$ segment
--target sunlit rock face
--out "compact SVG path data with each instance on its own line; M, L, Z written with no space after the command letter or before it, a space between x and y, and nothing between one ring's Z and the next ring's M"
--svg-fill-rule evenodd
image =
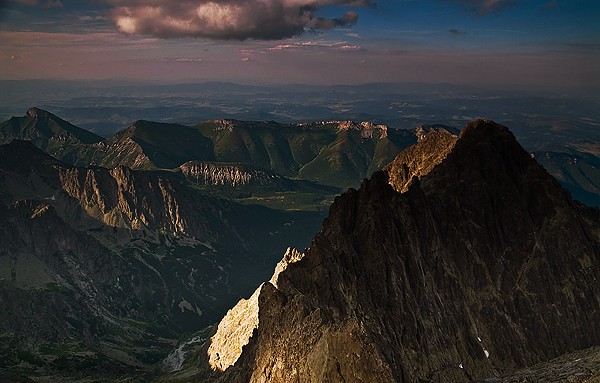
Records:
M241 299L236 306L229 310L218 326L216 334L212 337L208 351L210 367L214 370L218 370L223 371L234 364L242 353L243 347L247 345L254 331L259 325L259 311L258 298L264 285L260 285L249 299ZM268 283L276 287L280 273L287 269L288 265L296 262L303 258L303 254L292 248L288 248L282 259L277 265L274 273L271 279Z
M390 185L398 192L406 192L408 189L414 177L418 178L429 173L433 168L443 161L453 148L457 140L457 136L447 132L432 131L422 137L419 145L411 146L401 153L390 163L384 169L388 175Z
M490 121L478 120L467 125L457 138L441 131L425 138L381 172L377 172L357 190L351 189L336 199L323 226L301 259L280 270L274 284L266 282L251 299L259 323L233 364L217 378L224 382L413 382L431 381L448 382L477 380L553 358L558 355L600 344L600 213L579 204L522 149L508 129Z
M229 310L219 324L217 332L211 339L211 343L208 351L209 355L209 363L212 369L223 371L235 363L241 354L243 348L248 342L254 331L259 326L258 309L258 299L262 286L262 284L249 299L241 299L236 306Z

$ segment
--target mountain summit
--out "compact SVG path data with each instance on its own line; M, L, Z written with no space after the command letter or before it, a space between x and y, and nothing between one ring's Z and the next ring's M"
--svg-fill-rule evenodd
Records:
M51 113L36 107L28 109L25 116L21 117L14 117L0 125L0 141L5 142L14 138L30 140L35 142L37 147L41 147L45 150L47 146L52 146L54 140L56 145L60 142L70 140L75 141L81 144L91 144L101 141L103 138L93 133L78 127L62 119Z
M303 255L289 250L270 282L263 283L250 300L240 302L221 322L208 350L210 365L223 382L455 382L485 378L550 359L558 355L600 344L600 213L576 202L519 144L507 128L490 121L480 120L468 124L457 139L444 132L433 132L355 190L351 189L336 199L321 230ZM230 323L243 323L243 328Z

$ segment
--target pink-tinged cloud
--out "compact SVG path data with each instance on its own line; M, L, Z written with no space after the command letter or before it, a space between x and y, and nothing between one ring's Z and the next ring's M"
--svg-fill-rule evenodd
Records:
M322 49L345 50L357 50L361 47L354 45L349 45L343 41L332 41L322 40L312 41L308 41L301 41L291 42L284 44L279 44L275 46L264 49L262 52L274 52L288 50L312 49L315 50Z
M370 0L263 0L259 1L237 0L185 0L181 1L163 0L104 0L113 5L112 17L119 30L125 33L147 35L163 38L194 37L217 39L234 39L241 40L252 39L275 40L299 35L308 30L325 30L354 25L359 18L356 12L347 12L339 18L316 17L316 11L320 6L329 5L352 6L370 6Z
M199 63L204 61L204 60L200 58L196 58L176 57L167 57L169 58L165 58L161 59L161 62L168 63Z
M472 11L479 15L486 15L499 13L501 11L505 8L516 4L517 0L452 0L455 2L465 3L470 5Z

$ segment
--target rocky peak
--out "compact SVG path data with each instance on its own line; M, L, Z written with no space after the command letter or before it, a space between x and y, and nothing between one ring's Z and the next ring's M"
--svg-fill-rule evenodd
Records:
M453 148L457 141L457 137L449 133L441 131L431 131L420 139L420 142L408 148L401 153L389 164L384 169L388 175L390 184L397 192L405 192L413 181L413 177L419 178L427 174L436 166L443 161Z
M279 261L271 278L269 282L276 287L278 286L278 278L281 272L285 271L289 265L299 261L304 257L304 254L300 252L296 249L288 247L281 261Z
M218 326L217 331L211 339L211 343L208 350L209 360L210 367L214 370L223 371L233 365L238 359L242 353L243 347L247 345L255 330L259 325L259 306L258 301L263 285L260 285L249 299L242 299L231 309L227 313Z
M421 124L416 127L414 131L417 138L420 142L425 136L427 134L434 131L445 132L454 135L458 136L460 130L444 125L436 124L432 125L426 124Z
M93 133L77 127L51 113L36 107L32 107L26 111L26 115L22 117L14 117L0 125L0 143L6 143L13 139L31 140L37 147L44 148L49 146L56 150L68 149L71 145L84 144L89 144L101 141L103 139ZM54 142L50 146L49 142Z
M299 261L303 258L304 254L293 248L288 248L285 253L282 259L277 265L269 284L261 284L255 291L250 298L241 300L230 310L226 314L219 324L215 335L211 338L211 342L208 350L208 361L212 370L219 371L224 371L235 363L241 355L244 347L248 344L254 332L260 326L259 317L259 297L264 288L269 290L272 284L277 289L277 282L279 274L286 270L289 265Z
M36 118L48 118L51 114L48 112L44 110L40 109L36 107L32 107L27 110L26 115L27 117Z
M229 119L221 119L212 121L216 126L215 129L217 131L221 131L221 130L225 131L232 132L238 123L238 121Z
M336 199L325 222L304 256L277 272L276 285L265 283L258 291L257 325L232 365L226 369L220 381L241 382L367 381L371 382L472 381L551 359L558 355L600 344L600 241L598 213L573 202L569 195L522 149L508 129L491 121L479 120L468 124L457 139L436 131L388 168L406 171L398 185L384 170L363 183L359 190L350 190ZM409 175L414 173L412 185L404 187Z

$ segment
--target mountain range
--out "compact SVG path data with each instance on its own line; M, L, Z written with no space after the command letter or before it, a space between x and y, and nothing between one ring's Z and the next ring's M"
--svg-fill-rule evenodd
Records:
M365 122L338 121L290 124L228 120L207 121L190 126L138 121L106 140L77 127L42 109L30 108L24 117L14 117L0 125L0 310L0 376L4 382L31 379L71 381L93 376L103 381L118 381L125 376L143 380L188 381L399 381L461 381L487 378L598 344L599 213L572 199L596 201L598 163L593 155L524 151L506 128L490 121L476 120L461 131L444 125L422 125L408 131ZM284 250L274 275L246 299L261 281L267 280ZM570 195L537 161L572 191Z
M284 124L273 122L226 120L205 121L191 126L137 120L125 129L106 139L79 128L51 113L34 107L29 109L23 117L14 117L0 124L0 144L16 139L27 140L54 157L75 166L100 166L110 168L118 166L147 170L167 169L172 176L182 175L206 193L229 198L242 202L263 204L270 207L325 210L337 194L348 187L357 187L363 179L390 162L397 154L417 141L430 130L442 130L457 134L459 130L445 125L419 125L411 130L394 129L368 122L340 121ZM600 158L584 147L579 149L540 146L532 151L538 161L578 199L589 205L600 206ZM239 177L245 178L245 182L239 183ZM291 202L280 202L286 198Z
M101 166L106 167L125 166L135 169L174 169L190 161L238 164L274 172L282 176L314 181L331 186L346 187L358 184L362 179L392 160L397 153L418 140L413 132L389 129L385 126L368 123L338 122L302 124L281 124L274 122L252 122L229 120L208 121L191 126L143 121L138 121L108 139L102 139L94 134L75 127L51 113L35 108L30 108L24 117L15 117L0 125L0 142L5 143L13 139L29 140L40 148L56 158L77 166Z

